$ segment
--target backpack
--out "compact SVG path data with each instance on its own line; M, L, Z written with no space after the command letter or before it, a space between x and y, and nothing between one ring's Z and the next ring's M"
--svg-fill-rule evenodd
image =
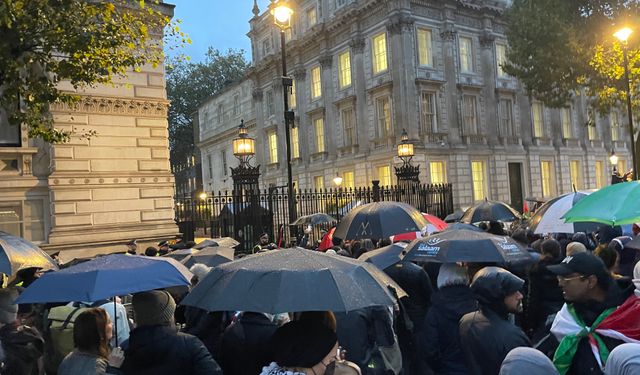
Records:
M74 350L74 346L73 331L75 319L83 312L90 308L100 306L109 301L102 300L89 305L75 303L71 305L60 306L51 308L47 316L45 327L45 353L44 357L45 369L47 373L55 374L60 364L65 357Z

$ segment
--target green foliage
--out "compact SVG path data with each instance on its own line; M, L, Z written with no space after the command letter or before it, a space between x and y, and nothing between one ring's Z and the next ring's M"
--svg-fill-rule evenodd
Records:
M243 50L230 50L223 54L210 46L203 62L190 62L182 60L169 62L167 70L167 95L171 102L168 118L169 126L170 158L173 165L181 164L187 161L194 153L193 116L197 115L197 108L207 98L219 92L229 84L242 78L248 66Z
M125 76L128 69L137 70L146 63L155 67L164 61L160 35L164 27L167 37L165 42L171 45L189 42L188 37L161 12L159 0L132 2L125 0L114 0L101 2L80 0L1 0L0 5L0 99L0 104L12 125L27 124L30 137L39 137L48 142L56 143L68 141L72 133L55 129L49 110L49 104L56 102L72 103L78 99L77 95L59 90L57 85L62 81L68 81L76 89L89 85L108 84L117 76Z
M512 6L505 14L508 22L507 35L509 41L508 62L504 67L507 73L521 80L531 95L551 107L563 107L582 88L593 99L590 104L602 113L607 113L613 107L625 105L626 97L623 76L624 69L621 45L613 35L617 28L627 25L635 29L628 46L631 70L632 94L636 111L640 106L640 15L640 2L625 0L514 0Z

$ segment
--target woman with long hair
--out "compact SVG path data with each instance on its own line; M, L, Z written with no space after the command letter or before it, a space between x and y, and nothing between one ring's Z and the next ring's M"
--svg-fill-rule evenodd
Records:
M116 369L122 364L124 357L120 348L115 348L112 352L109 347L109 343L112 336L112 324L106 311L100 308L90 308L79 314L74 323L73 335L75 350L66 356L60 365L58 371L58 375L84 375L113 374L118 373Z

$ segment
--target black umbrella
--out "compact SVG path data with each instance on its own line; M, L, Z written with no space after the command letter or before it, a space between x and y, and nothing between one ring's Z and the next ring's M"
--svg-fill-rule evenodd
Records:
M57 265L51 257L37 246L21 237L15 236L0 230L0 272L10 276L15 274L18 270L22 269L35 267L45 269L58 269Z
M463 210L458 208L452 213L446 216L444 220L447 223L452 223L460 221L460 220L464 214L464 212Z
M230 237L222 237L219 238L206 239L193 247L193 248L198 250L203 249L207 247L213 247L217 246L224 247L228 247L232 248L240 244L234 239Z
M485 262L510 263L530 260L531 257L523 247L510 237L493 235L488 233L478 232L467 230L447 230L428 237L415 240L408 245L406 249L405 261L421 261L446 263L461 262Z
M391 245L383 247L363 253L358 259L373 264L382 270L401 261L404 257L403 252L408 244L402 242L398 242Z
M388 238L393 235L410 232L415 232L423 230L428 224L426 220L418 210L408 204L397 202L376 202L357 207L350 211L341 221L334 232L333 237L348 240L365 239L363 238L375 239Z
M210 267L214 267L234 260L234 249L227 247L207 247L182 259L181 263L190 268L192 266L197 263L205 264Z
M185 249L175 250L167 254L163 255L163 257L167 257L180 261L187 257L188 256L192 255L200 251L194 248L187 248L189 249Z
M325 213L316 213L308 215L301 216L290 225L316 225L332 223L337 221L335 218Z
M395 300L388 288L393 287L401 298L407 294L383 272L371 264L345 257L329 255L319 252L296 248L271 251L248 256L238 260L220 265L207 274L182 302L183 305L194 306L210 311L250 311L272 313L303 311L350 311L371 306L385 306L394 304Z
M460 221L464 223L475 223L485 221L496 221L509 222L514 221L520 218L520 213L505 203L497 201L484 201L470 208L465 212Z
M453 230L468 230L476 232L482 232L484 233L485 231L477 226L470 224L461 223L457 222L458 223L453 223L449 224L447 228L443 229L446 231Z

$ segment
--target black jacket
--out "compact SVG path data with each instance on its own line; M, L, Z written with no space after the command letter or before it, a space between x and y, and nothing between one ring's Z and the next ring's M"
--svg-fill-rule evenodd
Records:
M419 354L438 375L465 375L469 372L466 366L460 343L458 323L462 316L477 309L477 303L469 287L464 285L455 285L441 288L433 295L431 307L425 318L422 329L418 334L418 346Z
M203 344L197 337L183 333L178 333L173 327L160 325L142 326L135 329L131 332L128 347L125 351L125 359L121 368L122 372L126 375L161 375L188 374L199 375L222 375L222 372Z
M507 354L514 348L523 346L528 347L532 346L529 339L520 328L509 322L506 316L500 315L484 305L480 305L479 311L468 313L461 318L459 326L461 345L470 374L475 375L494 375L498 374L502 363Z
M15 324L7 324L0 328L0 341L5 354L4 365L0 370L0 374L13 375L29 375L36 372L38 359L43 355L44 349L44 340L38 331L34 328L27 326L21 325Z
M533 267L530 272L526 314L529 327L535 330L544 325L546 320L549 315L557 313L562 307L564 301L562 289L558 286L557 276L548 270L547 266L559 263L560 261L556 259L542 258L540 262Z
M220 348L220 364L225 375L239 375L260 374L262 367L270 364L270 355L273 348L269 348L268 343L271 337L278 327L275 323L271 322L263 313L244 312L237 322L228 327L222 336Z
M185 306L185 318L186 324L182 332L193 335L199 338L207 348L214 359L219 359L220 342L224 329L225 324L224 320L225 312L211 312L192 306Z
M414 332L417 332L421 327L430 304L431 296L433 292L432 284L426 272L419 266L410 262L400 262L384 269L384 272L400 286L408 295L408 297L403 298L402 302L407 314L414 326Z

